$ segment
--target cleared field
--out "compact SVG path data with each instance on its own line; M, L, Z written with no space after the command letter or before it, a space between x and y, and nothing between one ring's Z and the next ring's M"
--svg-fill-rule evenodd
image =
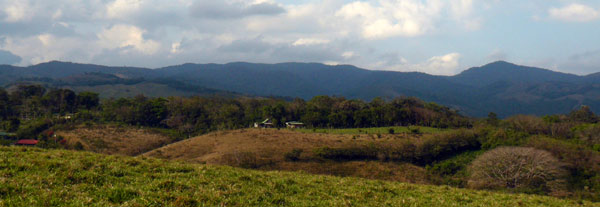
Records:
M267 172L239 169L230 167L195 164L188 164L142 157L109 156L87 152L14 147L0 147L0 206L562 206L600 206L599 204L585 201L573 201L544 196L517 194L508 194L460 189L441 186L418 185L393 182L315 175L293 172Z
M89 126L79 126L71 130L60 130L55 133L58 135L64 137L67 142L67 146L74 149L78 149L106 154L113 154L134 156L157 148L172 142L170 137L144 129L128 126L101 125Z
M335 162L326 160L314 159L314 150L321 147L338 147L355 146L375 142L392 142L403 139L412 139L398 134L394 135L385 134L378 137L373 134L352 135L345 134L304 133L288 130L266 129L244 129L231 131L215 132L170 144L143 154L143 156L174 160L178 160L195 163L201 163L232 166L265 170L306 171L310 173L369 178L418 183L427 183L423 168L407 163L367 161ZM298 161L291 162L285 158L286 154L294 150L302 150Z
M399 133L424 133L428 134L437 133L450 130L448 129L442 129L429 127L417 126L396 126L392 127L386 127L364 128L358 128L336 129L329 129L325 128L315 129L292 129L290 130L306 133L318 133L339 134L390 134L390 129L392 129L394 134Z

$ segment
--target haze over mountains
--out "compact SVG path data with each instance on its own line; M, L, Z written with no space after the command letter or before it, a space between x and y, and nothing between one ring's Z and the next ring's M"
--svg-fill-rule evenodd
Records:
M495 112L504 117L516 114L531 114L540 115L566 113L583 105L589 105L596 113L600 112L600 73L581 76L532 67L521 66L502 61L495 62L479 67L470 68L455 76L438 76L415 72L376 71L363 69L348 65L340 65L334 66L316 63L296 63L260 64L239 62L224 64L186 64L155 69L128 67L113 67L52 61L27 67L21 67L5 65L0 66L0 84L7 86L18 83L38 83L53 87L70 88L77 91L97 91L104 97L117 96L133 96L140 93L150 96L189 95L202 95L219 94L233 96L241 94L263 96L297 97L307 99L320 95L331 95L370 100L376 97L392 98L403 96L413 96L452 107L467 115L480 117L485 116L490 112Z

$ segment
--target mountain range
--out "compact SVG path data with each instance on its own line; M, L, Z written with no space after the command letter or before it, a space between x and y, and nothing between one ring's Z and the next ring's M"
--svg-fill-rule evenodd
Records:
M154 69L131 67L112 67L96 65L53 61L26 67L0 65L0 84L6 87L17 84L28 83L42 84L51 87L69 88L78 91L98 91L102 97L114 97L133 96L141 93L147 96L169 96L218 95L233 96L245 95L254 96L270 96L309 99L318 95L339 96L369 100L379 96L388 99L404 96L412 96L448 106L470 116L482 117L493 111L502 117L518 114L545 115L549 114L566 113L583 105L589 105L596 113L600 112L600 73L581 76L538 68L517 65L502 61L495 62L479 67L473 67L453 76L439 76L416 72L400 72L368 70L349 65L328 65L317 63L294 63L262 64L239 62L224 64L185 64Z

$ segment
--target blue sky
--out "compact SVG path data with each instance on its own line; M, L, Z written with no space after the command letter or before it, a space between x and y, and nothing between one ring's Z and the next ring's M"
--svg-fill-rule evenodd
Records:
M269 63L288 62L319 62L329 64L350 64L372 70L416 71L442 75L452 75L474 66L478 66L497 60L504 60L519 64L546 68L557 71L579 74L600 73L600 1L542 0L521 1L513 0L391 0L365 1L341 0L226 0L222 1L202 0L64 0L49 1L34 0L0 0L0 64L27 65L56 60L119 66L137 66L154 68L185 63L224 63L238 61Z

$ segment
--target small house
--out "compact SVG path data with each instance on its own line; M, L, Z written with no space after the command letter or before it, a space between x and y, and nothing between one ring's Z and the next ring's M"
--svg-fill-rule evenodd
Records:
M34 139L20 139L22 140L18 140L15 144L16 145L29 146L33 146L37 145L39 141Z
M287 128L303 128L305 126L304 123L296 121L290 121L292 122L287 122L285 123Z
M254 125L255 128L273 128L274 126L274 125L271 120L267 118L267 119L263 120L265 121L259 123L255 122Z

